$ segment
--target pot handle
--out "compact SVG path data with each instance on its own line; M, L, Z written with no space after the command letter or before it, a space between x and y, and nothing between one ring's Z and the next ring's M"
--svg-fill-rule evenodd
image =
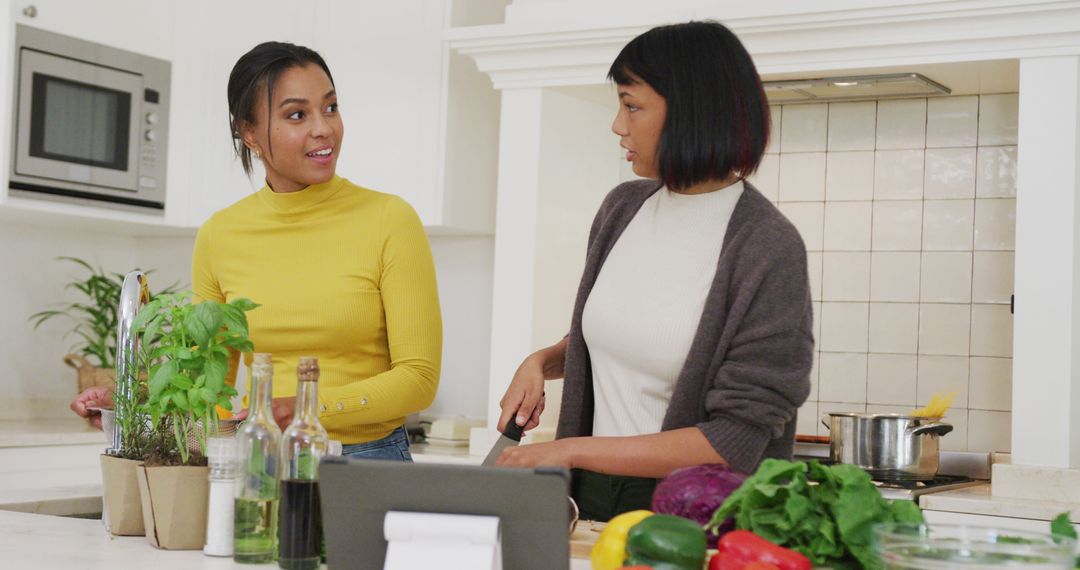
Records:
M821 416L821 422L825 427L831 431L831 424L829 420L831 416L827 414Z
M931 423L923 425L908 428L906 432L910 435L920 435L929 434L941 436L945 435L953 430L953 425L942 423Z

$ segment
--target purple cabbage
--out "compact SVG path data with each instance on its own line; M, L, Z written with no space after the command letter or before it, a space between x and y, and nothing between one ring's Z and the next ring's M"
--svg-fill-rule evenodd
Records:
M651 509L654 513L674 515L689 519L703 526L711 519L714 513L730 494L742 484L747 475L734 471L722 464L704 464L683 468L673 471L658 484L652 496ZM713 533L707 533L708 548L715 548L720 536L734 529L734 521L730 517Z

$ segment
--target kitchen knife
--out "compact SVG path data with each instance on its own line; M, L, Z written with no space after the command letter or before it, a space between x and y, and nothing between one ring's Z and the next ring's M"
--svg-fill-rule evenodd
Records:
M484 460L481 466L494 466L497 460L505 448L519 445L521 439L523 434L523 426L518 426L514 418L510 418L505 428Z

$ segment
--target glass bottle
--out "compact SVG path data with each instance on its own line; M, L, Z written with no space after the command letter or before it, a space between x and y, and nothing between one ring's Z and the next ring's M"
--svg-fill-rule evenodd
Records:
M274 420L271 407L273 366L270 354L256 353L253 360L249 393L249 409L247 419L236 435L238 456L240 460L240 479L237 484L234 519L234 558L235 562L258 564L272 562L276 554L278 478L278 459L281 431Z
M318 418L318 386L319 370L317 358L301 356L297 370L298 383L294 419L282 435L280 450L281 473L280 484L278 564L282 568L288 570L311 570L320 566L321 514L318 486L318 462L327 453L329 438Z

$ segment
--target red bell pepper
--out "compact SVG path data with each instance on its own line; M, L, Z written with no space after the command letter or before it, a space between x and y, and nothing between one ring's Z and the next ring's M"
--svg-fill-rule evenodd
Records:
M710 559L709 570L747 570L752 564L759 563L769 564L780 570L811 570L812 565L809 559L801 553L776 545L748 530L736 530L725 534L718 543L718 552ZM762 568L760 565L753 568Z

